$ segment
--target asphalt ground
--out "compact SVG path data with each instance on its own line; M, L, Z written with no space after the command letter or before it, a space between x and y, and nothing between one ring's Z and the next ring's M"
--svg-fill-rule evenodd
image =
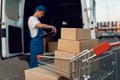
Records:
M0 80L25 80L24 70L29 69L28 59L29 60L28 58L26 62L25 58L27 57L23 56L25 57L14 57L9 59L1 60L0 58ZM100 42L105 41L111 42L120 41L119 39L103 39L101 40L100 41Z
M28 62L25 60L20 60L19 57L15 57L13 58L2 60L0 58L0 80L25 80L24 70L29 68Z

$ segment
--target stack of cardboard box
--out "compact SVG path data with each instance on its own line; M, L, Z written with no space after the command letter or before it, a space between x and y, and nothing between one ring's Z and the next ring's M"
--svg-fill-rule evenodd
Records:
M84 50L89 49L91 49L97 45L98 45L98 39L91 39L90 33L90 29L74 28L62 28L61 31L61 39L58 40L58 46L56 51L55 52L55 57L67 58L71 58L75 56L77 54ZM68 78L70 77L69 72L69 61L61 60L55 60L55 67L63 69L63 71L67 71L68 73L69 74L58 72L57 73L63 76ZM96 67L94 67L94 71L98 69L99 64L98 63L94 65L96 65ZM72 65L75 66L75 64Z
M77 54L86 49L91 49L98 44L98 40L96 39L91 39L90 36L90 29L86 29L74 28L62 28L61 31L61 39L58 40L58 50L66 51Z

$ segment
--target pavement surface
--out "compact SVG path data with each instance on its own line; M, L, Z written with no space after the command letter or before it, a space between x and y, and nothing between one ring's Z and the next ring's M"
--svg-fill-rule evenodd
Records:
M19 57L15 57L13 58L2 60L0 58L0 80L25 80L24 70L29 68L28 63L24 60L20 60Z

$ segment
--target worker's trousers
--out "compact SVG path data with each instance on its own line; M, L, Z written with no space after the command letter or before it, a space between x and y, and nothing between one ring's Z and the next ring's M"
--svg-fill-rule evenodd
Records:
M40 54L43 54L44 53L43 40L43 39L38 36L42 34L42 29L39 29L37 36L31 39L30 48L30 68L33 68L38 66L37 56L36 58L36 56Z

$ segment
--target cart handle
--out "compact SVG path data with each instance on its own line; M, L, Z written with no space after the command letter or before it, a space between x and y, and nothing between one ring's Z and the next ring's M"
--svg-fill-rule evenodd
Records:
M115 42L111 43L105 42L103 42L94 48L93 49L94 52L96 56L98 56L109 50L111 47L119 46L120 44L120 42Z
M38 55L36 56L37 60L40 60L42 56L43 55Z
M53 59L57 59L62 60L60 59L64 60L68 60L68 61L72 59L70 58L58 57L51 56L43 55L38 55L36 56L37 60L40 60L42 58L48 58L49 60L49 58Z
M98 56L102 54L110 49L110 44L107 42L102 42L102 43L93 48L93 52L95 53L95 56Z
M110 44L111 47L120 46L120 40L119 42L115 42L111 43Z
M120 42L116 42L110 43L106 42L102 42L102 43L93 48L91 51L93 51L95 54L87 59L85 59L81 62L89 61L88 60L96 56L100 56L101 55L105 52L107 51L112 47L119 46L120 44Z

